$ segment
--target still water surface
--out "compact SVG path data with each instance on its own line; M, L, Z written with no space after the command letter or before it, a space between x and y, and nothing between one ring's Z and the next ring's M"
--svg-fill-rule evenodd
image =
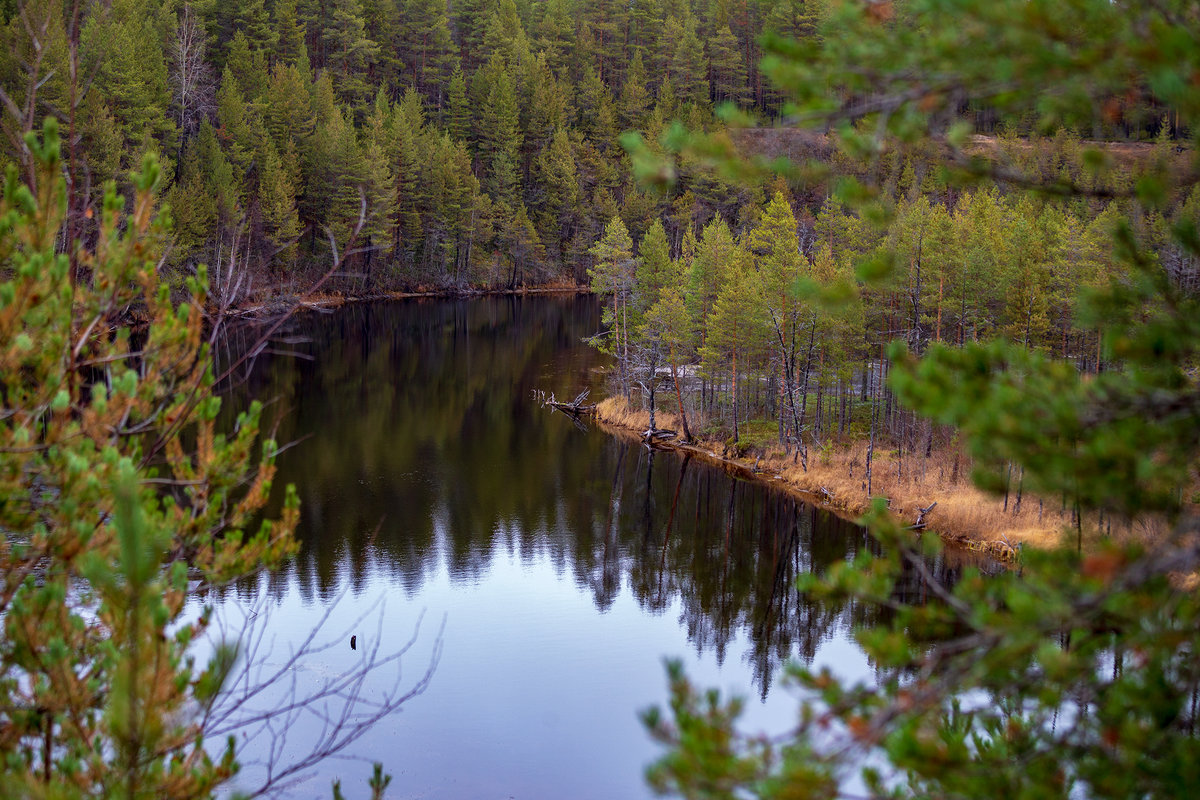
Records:
M796 695L781 679L789 658L870 681L873 672L849 636L852 625L872 623L864 608L820 606L797 596L795 578L874 546L859 529L777 492L672 452L657 452L599 430L580 431L568 418L537 406L535 388L571 398L584 386L600 387L605 359L581 342L601 325L597 301L581 296L370 303L296 318L279 338L305 357L264 355L227 404L230 412L252 395L270 403L279 441L297 443L280 456L278 484L295 483L302 499L301 552L290 566L206 598L248 646L251 676L272 676L271 686L245 704L253 710L278 709L375 657L412 645L399 664L381 666L354 692L361 703L343 718L341 698L332 697L239 744L247 767L238 784L251 789L264 777L261 761L282 765L301 760L333 720L349 727L370 717L368 705L395 686L412 690L433 664L429 686L341 751L343 756L302 772L308 780L288 790L288 797L328 797L330 782L340 775L348 792L365 797L369 762L380 761L393 776L389 798L639 798L651 796L641 773L658 751L637 720L637 711L665 701L664 657L680 658L697 682L748 697L747 726L779 732L795 718ZM322 619L316 651L291 663L288 657Z

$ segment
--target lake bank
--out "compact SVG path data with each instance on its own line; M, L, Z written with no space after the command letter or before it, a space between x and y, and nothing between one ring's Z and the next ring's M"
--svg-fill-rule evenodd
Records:
M900 471L894 452L877 445L873 457L871 495L867 491L865 472L867 442L840 443L811 454L807 471L776 445L742 455L731 453L724 442L697 436L694 442L686 444L673 439L656 440L656 446L683 450L726 467L745 477L774 485L852 521L867 512L872 497L887 497L892 511L909 525L915 525L922 509L930 509L926 515L927 529L949 543L1003 560L1016 560L1021 546L1045 548L1056 546L1071 523L1069 511L1030 495L1011 494L1007 501L978 489L970 481L971 464L966 454L935 450L919 470ZM611 433L639 438L649 426L649 412L629 408L622 398L608 398L596 405L596 419ZM678 430L676 415L660 409L657 413L658 426Z
M370 292L361 294L349 294L338 292L321 292L293 295L285 295L249 300L227 310L225 314L232 317L248 318L298 310L316 310L337 308L349 304L408 299L462 299L497 296L524 296L574 294L587 294L592 291L586 286L549 284L542 286L526 286L510 288L448 288L427 290Z
M822 573L879 546L865 531L790 495L742 480L715 466L657 451L593 427L587 433L539 407L534 390L574 397L585 386L598 395L609 358L583 341L601 325L601 304L590 295L542 295L348 304L330 312L295 313L276 337L301 358L265 351L229 389L221 410L226 431L254 398L267 403L265 425L282 443L274 483L278 495L291 483L301 498L297 555L284 569L248 580L207 601L240 637L249 614L276 648L246 656L251 669L276 663L303 645L316 621L330 617L319 644L335 643L296 665L296 691L309 694L369 656L406 646L422 613L426 621L403 662L403 676L420 675L436 654L438 667L426 691L343 751L356 761L319 764L296 796L315 796L335 778L358 782L360 763L382 762L395 777L391 789L399 796L465 800L485 796L651 799L642 768L662 753L636 712L666 700L663 657L682 659L689 676L747 698L745 723L769 732L788 731L795 721L795 695L782 686L790 661L869 683L875 671L852 636L854 628L885 624L884 614L841 600L804 597L793 589L801 574ZM244 743L234 789L251 791L269 752L266 738ZM324 728L316 714L289 726L289 753L299 754ZM396 684L400 665L368 677L359 696L374 698ZM940 580L956 581L964 565L947 554L928 563ZM263 705L286 704L290 681L276 681Z

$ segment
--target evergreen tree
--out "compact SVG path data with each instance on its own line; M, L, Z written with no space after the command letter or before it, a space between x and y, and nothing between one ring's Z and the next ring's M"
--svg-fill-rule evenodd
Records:
M252 50L249 40L242 31L238 31L231 42L226 63L226 68L238 82L238 86L247 101L259 101L264 96L269 79L267 68L266 50Z
M636 50L630 65L620 94L618 121L623 130L640 129L645 115L650 105L650 95L646 87L646 77L641 50Z
M1198 745L1194 736L1198 594L1178 579L1200 567L1194 539L1200 516L1186 497L1200 443L1200 407L1194 367L1200 355L1200 300L1158 263L1156 216L1194 188L1195 173L1152 167L1128 190L1142 208L1118 225L1110 247L1125 264L1125 279L1076 300L1082 324L1105 326L1100 353L1122 367L1087 376L1076 363L1052 361L1037 349L1039 317L1054 307L1054 276L1055 250L1074 247L1079 233L1051 199L1070 194L1075 208L1087 203L1065 170L1042 171L1033 152L1025 163L975 155L964 171L967 126L945 127L962 97L979 98L1006 120L1054 129L1065 120L1098 125L1102 99L1150 82L1191 123L1200 107L1191 74L1198 55L1177 8L1080 3L913 0L903 5L840 6L825 19L815 41L775 43L767 66L799 113L822 125L853 111L865 96L888 114L835 132L840 146L878 167L877 154L909 142L931 146L955 185L977 182L981 174L1020 175L1010 187L1017 199L998 201L979 191L951 219L968 234L961 257L1001 276L994 299L1017 341L931 346L920 361L901 343L892 348L891 388L899 400L936 423L954 426L970 444L981 486L1002 490L1010 463L1023 469L1023 486L1074 508L1072 535L1056 550L1019 552L1020 569L988 575L969 567L951 587L926 567L940 546L931 536L916 540L879 499L866 519L881 544L871 553L799 581L802 595L885 608L891 623L856 637L877 674L870 685L799 667L794 673L806 691L799 727L783 741L741 735L735 724L742 706L691 686L677 664L670 668L672 721L653 711L645 720L672 751L648 773L656 790L693 796L828 797L842 793L845 776L856 773L871 796L1172 797L1189 792ZM911 277L921 230L940 237L938 213L915 197L900 207L895 240L902 248L862 267L880 293L904 289L925 304ZM1152 541L1117 543L1097 523L1100 516L1163 520L1163 533ZM850 183L840 193L879 220L884 187ZM1168 235L1187 252L1200 252L1200 233L1193 219ZM907 92L931 79L941 88L936 95ZM822 247L816 256L823 269L839 262ZM889 284L877 283L895 268L911 270ZM1103 56L1092 51L1096 35L1107 42ZM1083 533L1090 526L1095 536L1084 551Z
M671 37L675 39L674 49L670 57L669 76L681 101L693 103L697 105L706 105L709 99L708 76L708 65L703 46L697 34L697 24L695 18L689 13L683 19L674 21L679 30ZM668 26L673 23L669 19Z
M274 444L259 440L260 405L254 404L227 434L218 434L211 360L205 346L205 273L187 282L187 300L176 305L159 274L160 247L166 239L165 219L154 215L159 168L151 156L133 179L136 195L128 216L110 184L93 247L76 255L90 267L92 281L73 281L59 235L66 206L57 127L51 117L43 137L27 139L39 176L35 187L19 185L11 168L0 206L5 223L0 239L10 269L0 293L9 298L0 359L7 409L0 433L6 455L1 517L5 538L0 564L6 579L0 593L5 616L5 646L0 652L0 702L6 710L0 780L6 794L18 797L114 796L180 798L209 796L235 772L234 743L210 752L194 710L211 706L237 653L222 645L207 664L196 664L189 646L208 629L209 617L183 619L192 577L218 584L291 555L298 502L289 488L280 519L254 523L271 490ZM112 323L117 309L140 308L145 332L136 345L128 330ZM190 489L165 500L159 489L165 480Z
M268 239L273 246L273 252L267 255L271 262L285 266L293 264L296 256L296 241L300 234L301 228L295 202L296 192L292 182L292 178L270 139L263 141L258 158L259 164L258 194L261 211Z
M619 216L614 215L604 229L604 235L589 251L596 261L588 271L592 292L611 298L603 313L603 323L608 330L604 336L595 339L601 349L614 355L617 360L619 380L626 396L630 394L630 362L632 331L639 323L637 310L634 304L634 291L637 262L633 254L633 242L625 225Z
M479 152L486 168L482 180L483 188L495 199L510 204L517 196L520 179L520 164L521 140L517 100L512 79L507 71L500 68L498 62L493 62L492 79L485 103L480 114L479 137Z
M404 7L402 32L403 44L401 50L405 53L408 71L416 88L424 95L432 108L440 110L446 101L447 83L455 73L460 76L457 50L450 33L445 3L441 0L408 0Z
M277 34L274 52L277 64L294 65L300 60L302 52L306 51L306 32L305 27L299 16L297 8L297 0L275 0L273 11L273 27Z
M165 54L167 16L149 0L114 0L109 14L89 17L82 33L81 46L90 62L98 64L98 72L94 84L102 94L109 110L116 118L124 137L122 167L128 170L154 141L164 150L174 152L176 129L170 112L171 96Z
M369 71L379 54L379 44L369 38L366 32L366 22L360 0L331 0L332 6L328 22L323 28L323 36L326 58L334 76L334 85L340 99L356 112L363 109L374 93L367 80Z
M470 117L470 111L467 98L466 85L461 68L456 67L451 76L447 91L447 101L445 119L445 126L447 131L454 140L461 142L468 142L471 128Z
M655 219L639 246L638 255L639 260L634 289L634 303L643 312L658 302L663 292L670 286L678 286L680 278L677 262L671 259L665 230L660 219Z
M745 410L739 403L741 399L740 384L760 354L766 341L766 330L762 316L762 307L758 299L762 291L760 275L751 268L743 250L736 248L732 259L722 266L720 287L707 320L706 337L700 348L701 365L708 376L715 378L728 373L730 406L729 417L732 432L731 441L736 447L740 437L740 426Z
M537 193L532 204L533 217L541 239L553 255L561 255L563 248L572 235L575 221L579 214L580 196L577 173L572 145L567 131L560 127L555 132L549 147L540 153L535 163L532 185Z
M708 41L708 56L711 73L712 95L717 102L743 103L746 89L746 73L741 56L739 43L729 27L726 25L719 28L714 37Z
M571 16L570 0L547 0L542 6L542 16L535 29L535 48L545 54L548 66L557 74L564 74L572 60L571 56L575 48L575 26Z
M226 146L231 160L243 173L249 168L257 143L259 127L254 109L246 102L239 85L228 66L223 76L220 89L217 96L217 112L218 132L222 141Z

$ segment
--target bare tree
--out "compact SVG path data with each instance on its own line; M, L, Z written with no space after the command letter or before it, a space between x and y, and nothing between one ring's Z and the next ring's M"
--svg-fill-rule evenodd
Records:
M180 13L175 38L170 47L170 76L175 117L180 133L180 142L177 163L182 161L183 143L198 131L203 120L209 117L214 109L214 82L211 69L206 59L206 32L189 4L185 4Z
M331 625L334 612L345 598L345 592L326 608L301 641L282 646L272 632L270 594L264 590L250 606L235 601L221 606L210 629L210 644L214 650L224 647L236 658L222 689L208 706L197 710L206 741L221 742L234 735L237 739L243 777L251 779L241 788L249 797L280 796L312 777L318 764L338 755L428 687L441 655L444 620L433 641L428 662L411 680L405 681L404 662L420 638L422 618L417 617L410 637L392 649L384 648L386 608L382 596L343 628ZM323 675L320 667L335 651L346 647L352 636L362 659L351 668ZM362 635L374 617L374 632ZM222 644L236 641L234 649Z

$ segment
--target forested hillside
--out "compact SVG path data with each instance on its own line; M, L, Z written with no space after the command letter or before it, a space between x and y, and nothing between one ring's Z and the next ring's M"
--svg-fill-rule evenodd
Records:
M637 242L660 219L677 258L686 238L718 219L738 234L752 228L770 192L742 187L684 159L668 193L646 192L633 182L620 133L640 130L651 143L676 119L692 130L720 129L713 111L727 102L775 120L781 111L781 96L759 70L763 37L812 38L828 3L793 0L637 0L629 3L540 0L250 0L235 3L212 0L6 0L1 5L0 87L3 91L3 160L33 170L22 136L51 114L63 125L70 190L67 237L94 236L93 213L108 179L129 193L129 174L149 149L164 165L176 231L166 266L181 277L208 263L218 303L304 289L338 257L347 256L332 286L349 293L405 288L495 287L585 281L591 249L609 220L619 215ZM1120 98L1102 128L1082 132L1090 136L1147 138L1160 130L1164 111L1143 97ZM917 194L928 174L919 158L900 154L890 166L896 191ZM791 185L802 227L822 212L827 187ZM961 112L981 133L995 130L996 114L964 103ZM816 229L800 237L808 258L818 255ZM840 259L844 244L830 239L829 254ZM1091 223L1092 209L1075 213L1081 227ZM1007 130L1024 133L1022 120L1009 120ZM1039 336L1051 321L1030 327Z

